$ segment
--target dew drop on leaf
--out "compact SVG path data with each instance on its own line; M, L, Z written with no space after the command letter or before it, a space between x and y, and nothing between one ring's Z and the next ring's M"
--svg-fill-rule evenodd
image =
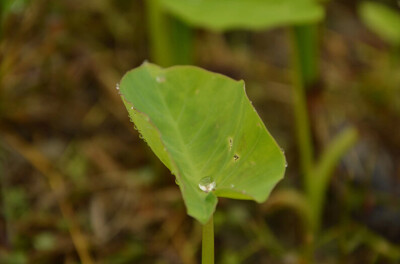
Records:
M164 76L157 76L156 79L157 82L160 83L164 83L166 79L165 78Z
M216 184L212 177L205 177L201 179L198 186L199 186L200 189L205 192L208 193L211 191L215 190Z

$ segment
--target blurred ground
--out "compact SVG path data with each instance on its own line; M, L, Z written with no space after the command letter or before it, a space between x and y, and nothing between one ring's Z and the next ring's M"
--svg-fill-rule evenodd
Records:
M84 235L90 253L98 263L199 263L201 227L187 216L179 191L172 176L138 137L115 90L115 85L126 71L141 64L149 56L143 1L76 1L34 0L9 15L5 21L0 42L0 173L1 178L0 263L80 263L68 229L68 221L76 229L72 236L79 240ZM336 172L329 190L321 240L318 251L319 263L400 263L391 257L400 243L400 63L394 64L390 57L390 47L366 29L359 20L355 10L356 3L342 0L329 3L327 21L322 26L322 89L310 94L309 99L317 152L342 128L351 124L358 128L360 135L359 143L345 158ZM278 185L277 192L287 186L300 187L297 151L294 139L287 33L283 28L266 32L251 33L240 31L221 35L200 30L196 31L196 60L200 66L246 81L248 95L272 134L285 150L289 165L285 180ZM300 263L298 249L305 240L301 223L296 213L289 209L246 202L221 199L215 218L217 263Z

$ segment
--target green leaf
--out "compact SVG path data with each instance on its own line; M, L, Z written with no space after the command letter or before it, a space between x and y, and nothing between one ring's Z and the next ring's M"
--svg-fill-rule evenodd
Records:
M375 33L383 39L393 45L400 45L400 14L399 12L384 5L376 2L371 2L363 2L359 7L359 12L362 19L367 26Z
M324 12L323 7L318 4L313 0L189 0L160 0L166 10L190 24L201 27L218 31L237 29L242 29L263 30L274 27L288 25L312 23L321 20L324 16Z
M285 158L282 151L268 132L246 95L243 81L236 81L219 74L212 73L193 66L177 66L164 69L152 64L144 63L143 65L127 73L120 82L120 93L131 118L143 138L154 152L176 177L186 205L188 213L202 223L206 223L215 210L218 196L239 199L250 199L260 202L265 201L278 181L283 178L285 167Z

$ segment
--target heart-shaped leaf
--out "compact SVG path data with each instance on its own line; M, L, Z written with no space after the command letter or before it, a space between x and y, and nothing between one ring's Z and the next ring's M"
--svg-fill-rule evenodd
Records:
M175 176L180 188L189 214L202 223L206 223L215 210L218 196L239 199L250 199L260 202L265 201L272 189L283 176L285 169L285 158L280 148L268 132L246 95L243 81L236 81L219 74L212 73L193 66L177 66L165 69L145 62L143 65L127 73L120 83L120 93L131 118L143 138L154 152Z
M392 9L385 5L380 3L368 1L362 3L359 7L359 12L364 22L371 30L382 38L386 41L393 45L400 45L400 13L394 9Z
M324 12L323 7L314 0L160 0L166 10L190 24L197 26L220 31L235 29L244 29L263 30L274 27L280 26L304 24L316 22L320 20L324 17Z

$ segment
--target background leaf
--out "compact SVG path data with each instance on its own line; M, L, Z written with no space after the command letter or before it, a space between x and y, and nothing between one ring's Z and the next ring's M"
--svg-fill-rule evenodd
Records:
M278 26L310 23L318 21L322 19L324 15L324 9L314 1L308 0L208 0L160 0L166 10L192 25L214 30L219 31L235 29L245 29L262 30Z
M372 31L378 35L383 39L393 45L400 45L400 13L395 10L388 7L383 4L367 1L369 2L364 2L360 5L359 12L364 22Z
M122 97L132 119L144 139L160 159L176 176L189 214L205 224L214 212L217 201L217 196L240 199L252 199L258 202L265 201L273 187L283 177L285 169L285 159L281 150L268 132L246 95L243 81L235 81L227 77L190 66L180 66L164 69L146 62L140 67L129 72L123 78L119 87Z

